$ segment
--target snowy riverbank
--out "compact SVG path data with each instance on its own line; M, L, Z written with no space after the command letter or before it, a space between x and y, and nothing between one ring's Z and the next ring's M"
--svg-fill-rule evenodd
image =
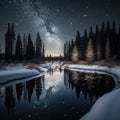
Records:
M116 89L118 90L115 90L104 95L98 99L91 109L86 115L81 118L81 120L120 120L120 113L119 115L120 107L120 89ZM90 72L88 71L96 72L94 71L102 72L100 71L111 74L117 77L118 82L120 82L120 66L110 67L106 67L108 66L103 67L95 65L66 65L65 68L73 70L82 71L88 70L86 71Z
M36 76L44 73L47 71L47 66L48 68L47 64L45 67L45 64L43 68L43 65L41 68L41 65L39 65L36 67L40 70L38 70L33 67L34 68L30 68L27 66L25 66L21 64L14 65L16 64L12 64L2 67L2 69L0 71L0 84L4 84L5 83L16 80L23 79L30 77Z

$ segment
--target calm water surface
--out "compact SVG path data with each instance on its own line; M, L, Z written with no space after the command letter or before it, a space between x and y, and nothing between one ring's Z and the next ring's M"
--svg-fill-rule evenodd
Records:
M13 83L11 86L5 87L0 88L0 120L79 120L83 115L87 113L98 98L104 94L112 90L115 86L115 84L113 80L110 76L93 73L92 74L88 73L79 72L71 71L59 71L55 70L57 71L53 71L46 73L43 77L35 79L29 81L16 84Z

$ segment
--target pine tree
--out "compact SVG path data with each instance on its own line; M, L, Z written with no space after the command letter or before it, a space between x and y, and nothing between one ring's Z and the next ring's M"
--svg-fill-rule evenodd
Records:
M23 38L23 54L25 57L26 53L27 43L26 35L24 33Z
M85 60L86 50L88 42L88 37L87 30L85 28L84 34L82 38L83 42L81 49L82 49L82 59Z
M42 53L42 59L46 58L45 57L45 44L43 44Z
M95 43L95 59L97 60L101 60L101 44L100 33L98 25L96 25L96 29L95 38L96 42ZM102 25L102 28L101 32L104 31L104 22Z
M90 63L94 62L94 52L92 43L91 38L88 43L86 55L86 60Z
M75 42L75 44L77 48L79 53L78 52L79 56L79 59L81 59L82 55L81 49L82 51L81 46L82 46L81 41L82 43L80 33L81 32L77 31Z
M106 47L106 60L109 60L110 58L110 47L109 38L107 38Z
M36 44L36 56L37 58L41 58L41 54L42 50L41 51L42 45L42 44L39 32L37 33Z
M29 33L28 38L28 43L26 53L26 59L28 60L32 60L30 59L34 58L35 52L32 40L31 39L31 35Z
M105 59L105 46L106 42L105 39L106 41L105 36L105 26L103 21L102 26L100 30L100 37L99 35L100 41L97 43L100 45L101 55L101 59Z
M98 42L97 49L97 60L101 60L101 51L100 44Z
M5 59L8 60L13 59L13 55L15 46L14 42L15 44L15 36L14 25L12 22L12 29L10 23L8 23L8 27L7 31L5 35Z
M12 57L15 51L15 36L14 23L12 23L11 34L11 60L12 58Z
M68 50L68 58L70 61L71 57L71 43L69 39Z
M89 39L93 39L94 35L93 30L91 25L89 35Z
M118 49L118 58L120 61L120 26L119 24L118 33L118 47L117 45Z
M10 60L10 41L11 41L10 37L11 39L10 34L10 23L8 23L8 26L7 31L5 35L5 58L6 60Z
M114 20L113 22L112 34L111 39L112 37L112 43L114 44L111 45L113 50L112 49L113 54L112 52L113 57L117 58L118 50L118 46L117 48L118 44L117 33L115 22Z
M72 52L72 56L71 57L72 61L76 63L77 62L79 61L79 52L77 46L76 48L76 44L73 48Z
M0 45L0 55L2 50L1 49L1 42Z
M15 53L16 55L17 60L22 60L22 44L20 35L18 34L17 38L16 47Z
M69 51L69 45L67 41L66 41L64 45L64 56L67 60L69 57L69 53L68 55Z

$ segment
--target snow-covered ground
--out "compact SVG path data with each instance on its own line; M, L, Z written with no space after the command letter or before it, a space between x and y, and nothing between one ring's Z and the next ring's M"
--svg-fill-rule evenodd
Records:
M118 90L113 90L113 91L106 94L99 98L88 113L80 119L83 120L120 120L120 112L119 114L120 108L120 89L116 89ZM116 76L117 81L120 82L120 66L110 67L103 67L95 65L65 65L67 66L63 66L68 69L81 71L81 70L83 71L84 70L88 72L94 72L98 71L96 72L101 72L101 71L106 73L111 74L114 76Z
M47 71L47 65L46 68L41 67L40 65L38 66L37 66L40 70L39 72L37 69L33 68L34 69L29 69L28 66L24 66L21 64L16 64L18 65L12 64L2 67L2 69L0 71L0 84L2 84L12 81L21 79L25 79L26 78L35 76L40 75Z

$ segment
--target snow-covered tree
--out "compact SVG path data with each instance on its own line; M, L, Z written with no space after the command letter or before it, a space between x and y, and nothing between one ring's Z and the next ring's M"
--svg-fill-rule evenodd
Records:
M75 46L74 46L72 51L72 55L71 58L73 62L78 62L79 60L79 52L77 47Z
M88 43L86 54L86 60L90 63L92 63L93 62L95 58L94 57L94 52L93 45L91 39L90 39Z

